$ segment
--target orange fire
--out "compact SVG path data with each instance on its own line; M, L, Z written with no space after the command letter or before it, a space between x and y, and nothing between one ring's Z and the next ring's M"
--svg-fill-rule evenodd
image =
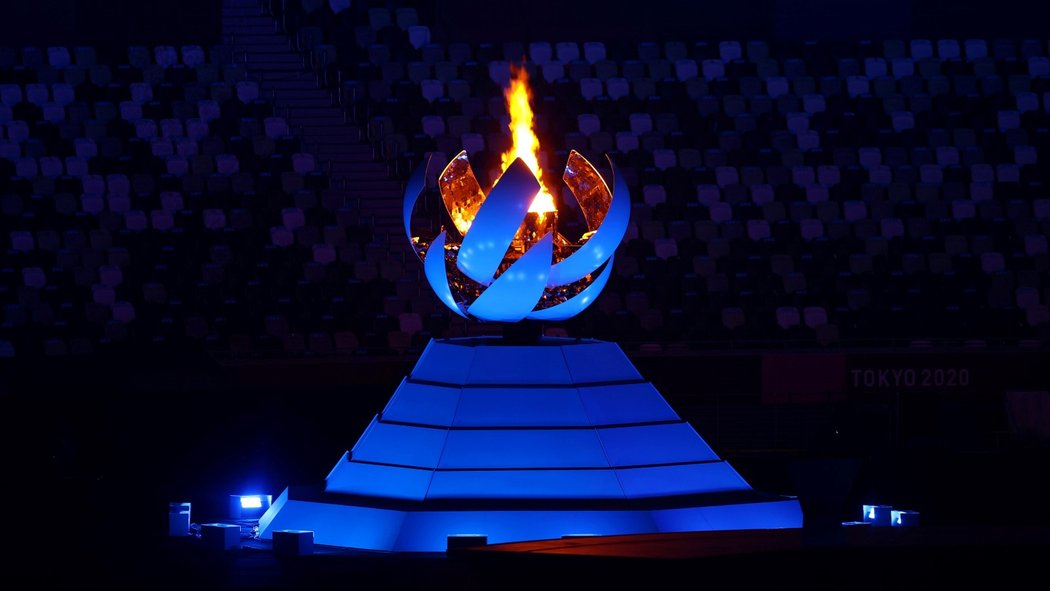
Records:
M504 170L517 158L521 158L541 183L541 188L530 205L528 212L548 212L556 210L552 191L544 185L538 158L540 147L538 138L533 129L533 112L530 104L531 94L528 82L528 74L524 68L512 64L510 86L503 91L510 119L509 128L512 138L512 147L501 156L501 165Z

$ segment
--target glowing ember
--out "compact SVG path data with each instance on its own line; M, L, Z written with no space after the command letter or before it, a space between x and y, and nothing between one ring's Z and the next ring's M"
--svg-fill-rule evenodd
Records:
M541 183L542 188L536 195L527 211L540 213L556 211L552 191L544 185L538 158L540 147L538 138L533 130L533 112L530 104L531 94L528 82L528 74L524 68L512 65L510 85L504 92L508 112L510 116L509 128L512 138L512 147L501 156L501 167L505 170L517 158L521 158Z

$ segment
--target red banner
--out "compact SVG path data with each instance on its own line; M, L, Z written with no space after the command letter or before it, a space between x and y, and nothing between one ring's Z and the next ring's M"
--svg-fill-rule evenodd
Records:
M846 389L846 358L842 354L786 353L782 354L767 354L762 357L762 398L764 402L778 403L795 402L822 402L844 398Z

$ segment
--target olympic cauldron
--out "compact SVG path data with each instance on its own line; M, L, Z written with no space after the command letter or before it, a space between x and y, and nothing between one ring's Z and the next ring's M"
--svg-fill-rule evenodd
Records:
M417 552L442 551L463 534L482 535L491 543L552 539L571 534L613 535L710 530L796 528L802 524L798 500L757 492L681 418L615 343L584 339L542 337L528 342L496 337L431 338L412 370L319 487L287 487L259 520L259 538L268 539L282 529L313 531L317 544L374 550ZM595 300L611 272L614 251L626 231L631 206L626 185L613 166L614 189L581 154L570 152L563 178L586 220L587 231L572 241L557 231L558 213L528 162L514 157L486 197L462 152L443 168L437 184L448 217L434 236L412 235L412 214L425 186L426 165L421 166L406 185L404 227L432 287L443 303L460 316L490 321L561 320L574 316Z
M448 218L436 237L413 236L412 213L425 185L426 165L419 167L405 188L404 225L414 251L423 263L427 279L441 301L457 315L483 320L509 322L524 320L563 320L574 316L592 303L607 281L612 269L614 251L625 233L630 215L630 197L625 183L609 160L615 179L613 189L586 158L574 150L569 153L563 179L582 212L588 228L576 242L568 239L557 230L558 211L530 211L530 205L542 188L531 169L519 158L512 162L485 196L464 150L451 160L438 177L438 188Z

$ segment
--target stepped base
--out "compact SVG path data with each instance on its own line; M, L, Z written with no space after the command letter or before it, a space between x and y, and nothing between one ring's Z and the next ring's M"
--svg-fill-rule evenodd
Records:
M679 418L615 344L596 341L546 338L527 344L495 338L433 340L385 408L327 477L323 491L292 487L284 491L260 520L260 537L269 538L278 529L312 529L318 544L384 551L445 551L448 535L483 534L493 543L547 539L576 534L604 535L801 527L802 517L797 500L758 493L711 450L690 425Z

